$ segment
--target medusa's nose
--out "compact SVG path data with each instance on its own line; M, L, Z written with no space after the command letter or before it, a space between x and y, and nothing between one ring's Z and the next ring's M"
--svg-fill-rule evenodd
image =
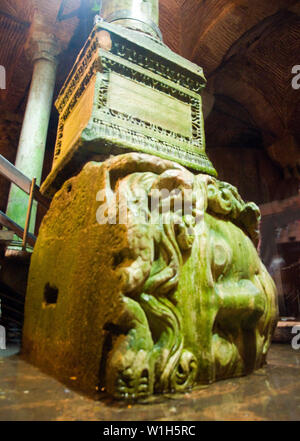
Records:
M256 311L259 315L263 314L265 307L265 296L263 291L250 279L242 279L238 281L234 280L230 280L217 284L216 288L215 288L220 309L224 309L230 311L230 313L234 313L235 309L239 313L237 314Z

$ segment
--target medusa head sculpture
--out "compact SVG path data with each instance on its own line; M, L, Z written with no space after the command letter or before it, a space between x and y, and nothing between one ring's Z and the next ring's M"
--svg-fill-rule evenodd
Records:
M205 384L220 379L244 375L262 366L265 362L277 316L276 292L273 282L257 254L259 211L255 204L243 202L235 187L204 174L195 175L178 164L145 154L130 153L110 158L102 163L90 161L77 176L67 181L54 197L42 223L31 260L26 299L22 351L28 360L67 383L73 378L72 386L91 393L104 388L114 397L120 399L144 399L152 394L187 390L197 384Z
M102 203L97 213L98 223L123 223L127 233L127 246L119 252L115 270L122 281L122 312L113 324L118 331L106 361L106 385L108 392L118 399L133 399L145 397L155 392L163 393L185 390L198 383L210 383L219 379L244 375L264 365L277 317L276 291L274 284L257 254L259 210L255 203L245 203L233 186L203 174L195 175L179 165L146 155L128 154L107 161L105 184L99 199Z

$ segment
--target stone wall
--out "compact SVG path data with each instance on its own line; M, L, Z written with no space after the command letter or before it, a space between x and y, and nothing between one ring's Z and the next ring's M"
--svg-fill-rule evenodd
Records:
M251 148L239 148L223 147L221 148L212 148L207 151L209 157L218 173L219 179L229 182L238 188L241 195L247 201L251 200L260 205L271 201L284 199L297 194L299 183L296 178L284 179L283 173L280 167L275 164L268 156L264 150Z

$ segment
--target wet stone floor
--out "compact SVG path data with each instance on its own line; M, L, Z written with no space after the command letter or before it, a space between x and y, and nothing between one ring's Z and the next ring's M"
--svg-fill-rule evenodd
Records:
M71 390L59 382L22 360L15 349L11 348L6 351L0 350L0 421L26 421L44 420L69 421L79 420L118 421L210 421L214 420L229 421L251 420L300 421L300 350L293 350L289 344L273 344L268 357L268 365L262 369L249 376L236 379L221 381L209 386L201 387L186 394L157 397L149 403L131 405L115 402L105 397L99 401L94 401Z

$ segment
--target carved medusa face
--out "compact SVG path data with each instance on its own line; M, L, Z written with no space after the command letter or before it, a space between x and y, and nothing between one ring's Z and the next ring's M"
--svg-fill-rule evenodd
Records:
M274 323L269 320L276 315L275 286L258 256L255 248L249 237L244 234L242 230L232 223L206 213L205 219L207 238L207 266L211 283L210 295L213 299L211 306L211 356L215 366L213 379L239 375L243 372L247 373L260 366L266 355L269 345L269 337L273 330Z
M119 397L124 393L114 386L119 379L123 390L130 394L130 384L141 384L145 395L158 391L183 390L197 382L210 382L220 378L241 375L261 366L267 351L276 313L274 286L258 256L253 242L257 244L259 212L255 204L244 203L234 187L205 175L193 175L184 168L176 169L165 169L160 173L136 172L122 178L114 188L116 193L127 196L130 202L127 206L130 258L118 268L125 277L124 292L127 312L139 316L128 335L128 340L121 339L112 353L108 375L111 392ZM147 329L148 335L142 346L133 337ZM131 350L123 357L124 345L128 344ZM159 195L152 210L153 194ZM189 211L184 213L184 205Z
M246 374L263 364L276 320L276 301L274 285L256 253L259 212L256 205L243 202L234 187L203 174L194 175L179 165L148 155L131 153L114 157L102 163L88 163L78 176L67 182L54 198L41 227L31 262L26 304L23 346L31 360L49 369L63 381L73 375L76 366L77 385L94 393L96 384L106 388L112 396L122 399L144 398L155 392L183 391L198 383L209 383L217 379ZM55 305L47 301L49 286L58 291ZM107 220L104 224L97 222L96 211ZM180 196L186 190L186 213ZM157 192L163 196L153 201L151 196ZM125 215L125 222L118 225L120 214ZM94 198L98 191L103 192L103 199ZM49 339L49 328L53 337Z

